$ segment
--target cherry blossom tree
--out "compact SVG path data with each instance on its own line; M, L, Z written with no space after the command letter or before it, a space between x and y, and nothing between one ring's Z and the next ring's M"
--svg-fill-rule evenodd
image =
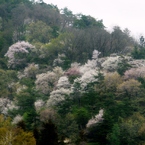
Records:
M60 103L65 100L65 97L71 94L71 90L70 89L66 89L63 88L55 90L50 93L50 96L47 102L47 106L49 107L54 106Z
M76 84L80 84L80 91L86 91L88 84L93 83L98 81L98 79L96 78L99 72L97 70L91 69L90 70L85 72L81 77L75 79L73 85L75 88Z
M64 76L60 77L56 86L58 89L62 88L66 88L66 89L70 87L70 82L69 84L68 77L67 76Z
M131 69L126 71L124 74L124 78L125 80L132 79L144 78L145 76L145 67L140 67L138 68L131 68Z
M116 56L114 57L108 57L101 65L103 69L108 71L111 72L115 71L118 67L118 65L122 60L120 56Z
M56 86L57 89L52 91L50 94L50 96L47 102L47 106L52 107L50 106L56 105L62 101L64 101L66 96L70 95L71 91L72 92L70 88L71 87L69 82L67 76L64 76L60 77Z
M94 60L98 59L98 56L102 53L97 50L94 50L93 52L92 59L96 59Z
M81 76L81 74L78 67L72 67L70 68L64 73L67 77L68 75L69 82L72 83L73 83L74 79Z
M7 98L0 98L0 113L1 113L5 115L9 114L8 113L8 110L18 109L18 107L14 105L14 102Z
M36 75L36 82L35 80L36 89L40 91L41 92L46 95L47 94L51 92L55 86L55 85L59 79L60 76L62 76L63 72L61 68L60 67L56 67L52 70L54 71L48 71L48 72Z
M8 56L8 67L11 68L15 68L15 67L20 65L21 66L25 64L26 64L26 54L28 54L32 48L33 48L35 47L27 42L23 41L20 41L10 46L6 54L5 55L7 58Z

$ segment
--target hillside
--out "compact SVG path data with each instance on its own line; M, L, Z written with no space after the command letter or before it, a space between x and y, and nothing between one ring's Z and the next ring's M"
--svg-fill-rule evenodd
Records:
M90 16L79 14L74 15L72 11L65 8L61 11L57 6L44 3L43 1L37 2L26 0L4 0L0 2L0 144L10 144L18 145L22 144L33 145L62 145L66 144L73 145L141 145L145 144L145 130L144 126L145 122L144 108L145 100L144 96L145 90L145 50L144 43L138 44L136 40L131 37L128 29L121 30L119 26L115 26L112 32L107 32L102 20L98 20Z

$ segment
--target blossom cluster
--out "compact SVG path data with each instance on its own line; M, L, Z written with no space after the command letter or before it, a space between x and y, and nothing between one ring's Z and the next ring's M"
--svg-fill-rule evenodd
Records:
M114 71L118 68L118 64L121 63L122 60L120 56L115 56L117 57L109 57L101 64L103 65L101 65L104 70L110 71Z
M98 59L98 56L102 53L97 50L94 50L93 52L92 59L96 59L94 60Z
M54 87L54 83L57 81L57 77L55 73L50 71L46 72L48 73L44 73L36 75L36 82L35 80L36 89L43 93L43 94L47 94L52 91L53 87Z
M60 103L60 102L65 100L65 96L69 95L71 92L70 88L70 84L68 80L68 77L67 76L63 76L61 77L60 77L56 86L57 89L52 91L50 94L50 97L47 102L47 106L50 106L55 105L59 103Z
M86 89L88 84L93 83L98 81L99 80L95 77L98 75L98 71L93 69L89 69L91 70L85 72L80 78L76 78L74 81L74 85L77 83L79 83L81 88L80 88L82 91Z
M70 87L70 84L67 76L63 76L59 78L57 85L56 84L57 89L61 88L65 88L66 89Z
M23 120L23 117L22 116L18 114L19 115L15 116L12 122L12 124L17 124Z
M53 66L58 66L62 64L63 64L64 60L66 56L63 54L58 54L58 56L53 62Z
M140 67L138 68L131 68L131 69L126 71L124 74L124 79L126 80L131 79L144 78L145 76L145 67Z
M50 97L47 102L47 106L49 107L54 106L60 103L65 100L65 97L71 94L71 90L69 89L60 88L60 89L55 90L50 93Z
M22 57L22 55L18 56L20 55L18 54L24 54L29 53L29 49L33 48L35 47L27 42L23 41L20 41L10 46L6 54L5 55L7 58L8 56L8 67L12 67L13 68L20 64L24 62L25 58Z
M35 109L38 113L44 106L45 102L41 99L38 100L34 103Z
M68 69L64 74L69 77L72 76L76 76L76 77L81 75L81 74L78 67L72 67Z
M102 122L104 119L103 118L104 110L102 109L98 112L100 113L94 116L96 117L91 117L93 118L89 120L86 126L87 128L92 127L92 126L97 124L98 123Z
M0 98L0 113L7 115L9 109L10 110L11 110L15 108L16 109L18 109L17 106L14 105L14 102L7 98Z
M63 72L61 68L59 67L57 67L52 70L54 71L48 71L48 72L36 75L36 82L35 80L36 89L40 91L41 92L46 95L47 94L51 92L55 86L55 85L59 79L60 76L62 76Z
M30 65L29 63L27 67L25 67L23 72L18 72L18 78L21 79L25 77L28 78L35 78L37 73L38 73L39 69L39 65L32 63Z

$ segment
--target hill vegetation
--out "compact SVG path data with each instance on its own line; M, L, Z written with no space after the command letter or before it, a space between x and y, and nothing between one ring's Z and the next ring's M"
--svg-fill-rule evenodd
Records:
M0 145L21 145L63 145L67 144L72 145L145 145L145 117L144 113L145 96L145 53L144 40L139 44L134 38L130 36L130 32L127 28L122 31L119 26L115 26L112 32L108 32L102 20L98 20L90 16L79 14L75 14L70 10L66 8L60 10L58 7L52 4L47 4L42 1L37 2L26 0L1 0L0 3Z

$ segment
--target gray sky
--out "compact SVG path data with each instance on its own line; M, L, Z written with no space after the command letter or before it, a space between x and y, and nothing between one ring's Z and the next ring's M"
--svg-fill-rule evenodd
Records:
M132 33L133 36L137 38L141 35L143 35L145 38L145 0L42 0L45 2L51 4L51 3L58 6L59 9L66 7L72 11L74 15L75 14L80 13L87 15L90 15L95 18L98 19L103 19L103 23L110 31L113 26L119 26L122 28L120 29L128 28Z

